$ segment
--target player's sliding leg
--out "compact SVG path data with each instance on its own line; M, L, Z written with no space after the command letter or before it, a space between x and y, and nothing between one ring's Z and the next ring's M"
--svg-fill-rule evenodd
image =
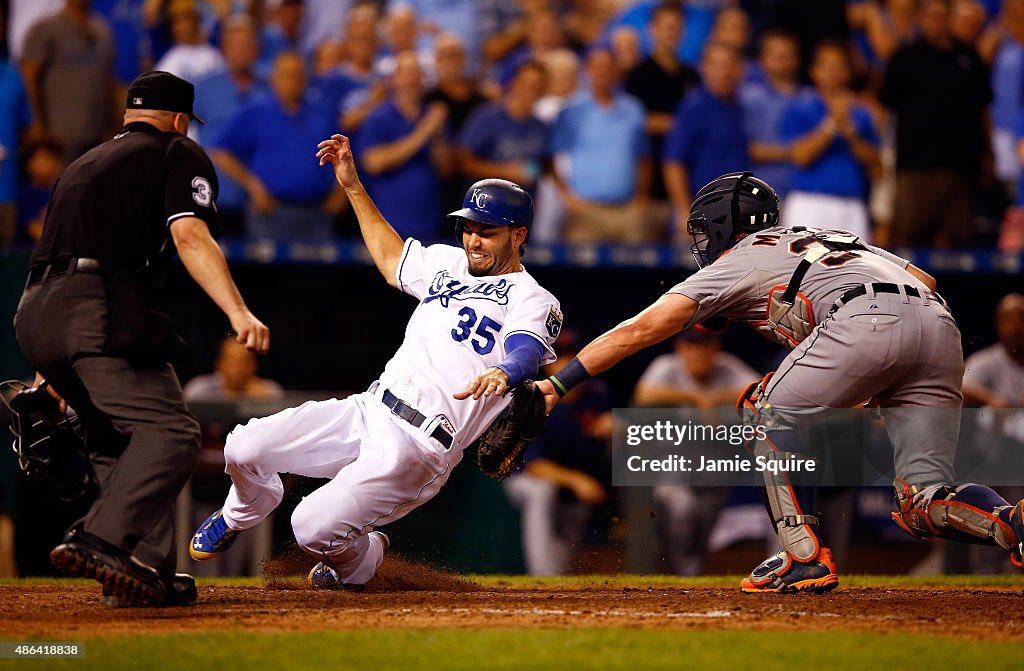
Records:
M358 455L358 443L364 424L354 396L342 401L332 400L312 402L237 426L228 436L224 450L226 469L232 480L232 485L223 507L204 521L194 534L189 552L195 560L212 559L227 551L240 531L254 527L264 520L280 504L284 490L278 473L285 472L320 478L332 478Z
M292 514L292 526L297 544L320 563L310 574L310 585L315 588L359 587L371 579L383 560L387 538L375 529L400 518L431 499L442 487L461 454L442 450L432 445L426 435L388 413L386 408L370 396L362 418L366 422L365 439L356 459L348 464L328 483L303 499Z
M823 593L838 586L838 574L830 549L824 546L817 516L813 512L814 487L794 483L786 471L768 469L758 473L766 506L778 534L782 550L761 563L740 584L744 592L802 592ZM755 439L753 449L755 456L766 460L782 462L794 455L803 459L808 458L798 431L782 427L767 431L765 439Z

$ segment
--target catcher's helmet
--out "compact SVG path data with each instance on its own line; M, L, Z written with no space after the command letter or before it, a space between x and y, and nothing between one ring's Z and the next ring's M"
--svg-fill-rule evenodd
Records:
M749 172L737 172L721 176L701 188L694 198L687 223L687 232L695 238L691 250L699 267L704 267L713 262L744 235L778 225L779 215L778 196L772 187Z
M492 226L524 226L529 230L532 224L534 215L532 198L523 188L513 182L501 179L484 179L473 184L466 192L462 208L447 215L456 219L456 238L462 245L462 220L468 220Z

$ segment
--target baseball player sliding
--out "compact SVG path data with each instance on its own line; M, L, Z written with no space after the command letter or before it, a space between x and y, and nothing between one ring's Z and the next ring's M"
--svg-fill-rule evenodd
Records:
M778 226L778 199L771 186L747 173L733 173L714 180L697 193L689 215L688 230L695 240L691 250L702 268L637 315L589 343L573 361L539 384L549 409L572 387L644 348L711 318L745 321L766 336L793 348L778 370L744 394L751 420L764 428L765 438L752 443L754 454L770 460L806 456L801 431L831 408L849 408L871 399L881 407L894 451L898 510L892 515L901 528L918 539L938 537L1003 547L1019 567L1024 546L1024 501L1011 505L986 485L954 482L953 463L959 429L963 359L958 328L943 300L934 292L935 280L908 262L842 231ZM740 585L744 592L825 592L839 585L837 570L814 513L811 488L790 481L787 472L766 470L761 476L766 505L784 549L758 565Z
M332 164L337 181L346 192L356 214L366 246L386 282L420 301L407 326L404 342L368 391L340 400L312 402L236 427L227 438L225 449L226 470L233 483L223 507L204 522L192 537L191 556L198 560L209 560L226 551L239 532L257 525L277 507L283 496L281 472L332 480L302 500L291 518L297 544L319 561L308 576L312 588L359 588L374 576L388 547L388 537L374 529L401 518L436 495L462 457L463 448L473 443L510 402L504 392L556 358L551 347L562 325L557 301L519 263L534 215L531 197L512 182L494 179L479 181L467 191L463 208L451 214L461 248L445 245L425 246L413 238L404 241L381 215L359 181L348 138L338 134L318 144L320 165Z

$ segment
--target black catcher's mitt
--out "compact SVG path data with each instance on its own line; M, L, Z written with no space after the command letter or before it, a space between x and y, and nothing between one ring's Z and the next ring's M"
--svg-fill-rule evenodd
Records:
M533 380L525 380L511 389L512 402L484 432L478 440L478 464L483 473L498 480L503 480L522 465L524 453L528 442L536 438L543 429L546 415L546 407L543 395Z
M9 413L9 428L15 437L13 448L17 457L19 469L30 479L50 481L61 500L72 501L92 490L94 482L84 440L84 431L77 415L68 416L60 412L58 401L48 393L45 382L38 387L30 387L14 380L2 385L19 390L8 402L0 393L0 398Z

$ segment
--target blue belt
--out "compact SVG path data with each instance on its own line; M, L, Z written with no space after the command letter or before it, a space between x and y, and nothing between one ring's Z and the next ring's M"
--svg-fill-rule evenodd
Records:
M416 409L397 397L387 389L384 389L381 399L382 403L395 415L417 428L421 428L428 418ZM446 450L451 448L453 441L453 436L440 424L428 435L444 446ZM374 382L369 389L372 394L379 388L379 382Z

